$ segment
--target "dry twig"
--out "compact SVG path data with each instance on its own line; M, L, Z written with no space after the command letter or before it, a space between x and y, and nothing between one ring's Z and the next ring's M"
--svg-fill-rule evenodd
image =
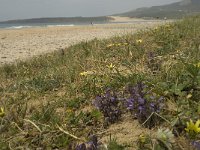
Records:
M41 134L42 131L35 123L30 120L26 119L22 119L25 121L31 123Z
M69 133L70 132L66 131L57 125L58 129L62 132L77 140L79 140L85 142L85 140L77 137L77 136L74 135Z

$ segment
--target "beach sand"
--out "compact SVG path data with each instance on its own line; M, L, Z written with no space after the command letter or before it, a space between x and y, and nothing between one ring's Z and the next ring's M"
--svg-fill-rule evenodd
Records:
M117 36L129 33L134 33L139 30L153 27L165 23L162 21L148 21L143 22L139 22L122 24L104 24L98 25L76 26L54 27L37 27L33 28L13 29L0 29L0 65L7 63L14 63L18 60L24 60L29 59L33 57L65 48L66 48L79 42L91 40L95 38L101 39L104 38L108 38L113 36Z

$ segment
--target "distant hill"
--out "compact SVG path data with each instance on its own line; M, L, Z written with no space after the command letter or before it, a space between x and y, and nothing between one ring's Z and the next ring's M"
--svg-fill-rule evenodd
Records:
M166 5L149 7L150 8L141 8L131 11L120 14L117 15L122 16L131 17L148 18L166 18L164 17L171 18L179 18L183 17L187 15L191 15L195 14L200 13L200 0L183 0L183 1L170 4Z
M51 18L38 18L28 19L16 20L12 20L0 22L0 24L13 24L11 23L15 24L17 23L22 24L39 23L71 23L69 24L74 23L72 24L81 23L85 23L96 22L94 23L103 22L107 22L113 19L110 17L102 16L104 17L73 17L67 18L63 17Z

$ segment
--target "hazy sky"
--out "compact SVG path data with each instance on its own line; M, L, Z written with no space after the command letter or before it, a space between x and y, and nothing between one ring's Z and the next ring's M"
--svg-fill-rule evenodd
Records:
M46 17L63 17L84 16L97 16L108 15L123 12L141 7L166 4L179 1L181 0L0 0L0 21L4 20L17 19L31 18Z

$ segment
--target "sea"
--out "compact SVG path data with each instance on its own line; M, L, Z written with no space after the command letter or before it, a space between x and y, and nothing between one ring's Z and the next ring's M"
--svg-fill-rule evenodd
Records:
M19 29L26 28L43 27L59 27L76 26L89 25L106 24L127 24L138 23L138 22L142 23L149 22L149 20L135 20L137 21L123 22L100 22L96 23L88 22L90 23L86 22L76 23L77 24L69 23L24 23L26 24L22 23L0 23L0 29ZM152 20L152 22L156 22L158 20Z
M31 23L29 24L25 23L27 24L12 23L4 24L6 23L1 24L0 22L0 29L18 29L27 28L42 27L57 27L55 26L59 27L70 26L75 26L75 24L71 24L59 23Z

